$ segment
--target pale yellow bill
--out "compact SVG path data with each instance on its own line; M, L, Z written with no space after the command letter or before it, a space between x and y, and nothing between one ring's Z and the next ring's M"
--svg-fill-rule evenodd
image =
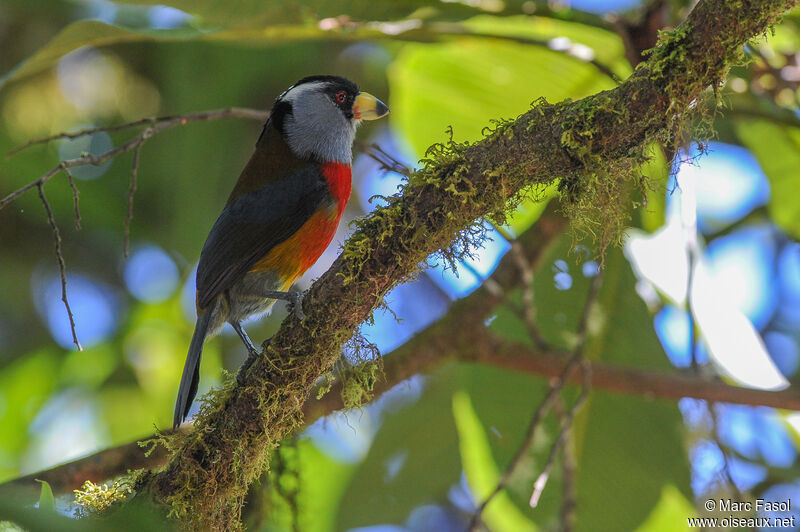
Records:
M374 96L365 92L360 92L354 102L353 108L354 118L357 120L374 120L382 117L389 113L389 108L382 102Z

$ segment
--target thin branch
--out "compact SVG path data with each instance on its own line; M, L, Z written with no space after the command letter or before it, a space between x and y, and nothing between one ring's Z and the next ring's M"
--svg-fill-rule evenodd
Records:
M569 376L577 365L581 365L583 369L584 381L584 392L588 393L590 386L591 374L590 367L583 357L584 348L587 336L589 318L599 292L602 277L599 273L594 278L589 291L578 326L578 343L572 355L557 378L550 381L545 397L534 412L522 443L493 490L478 507L472 517L469 527L469 531L476 531L481 521L481 517L483 512L496 495L506 487L529 453L539 428L545 416L556 400L560 391L566 383ZM555 457L560 440L565 436L568 425L562 428L558 439L551 449L551 457L546 468L546 473L536 482L543 488ZM531 504L535 505L534 496L538 500L536 487L531 499ZM583 400L579 399L575 406L579 407L583 404Z
M127 211L124 226L124 256L128 256L130 237L130 225L133 214L133 199L137 184L136 183L141 147L150 137L167 129L192 122L232 118L244 118L264 121L268 116L268 112L243 108L226 108L217 110L205 111L180 115L147 118L119 125L90 128L70 133L64 133L32 140L11 151L9 156L31 146L59 139L72 139L97 133L103 131L119 131L143 125L150 124L142 133L120 146L98 155L85 154L77 158L62 161L55 167L38 179L31 182L6 195L0 202L0 210L30 189L37 188L41 199L46 209L56 243L56 252L62 284L62 298L68 314L74 343L82 350L75 331L74 318L69 305L66 290L66 277L64 260L61 251L61 237L51 210L43 191L43 185L62 171L67 175L69 185L72 191L76 228L81 229L81 218L79 206L79 192L69 168L88 165L100 165L123 153L133 150L134 154L127 200Z
M222 109L177 115L171 115L156 117L148 117L118 125L87 128L72 132L64 132L49 136L30 140L8 152L7 158L34 145L47 143L54 140L73 139L95 134L99 132L115 132L133 128L144 125L151 126L167 122L176 125L182 125L190 122L220 119L238 118L251 119L264 122L269 115L265 111L246 108L231 107Z
M66 287L66 269L61 246L62 240L51 208L45 195L42 182L37 185L39 196L44 207L50 224L54 239L56 257L58 261L61 284L61 298L68 314L73 342L77 347L79 351L83 349L77 337L74 319L67 296Z
M68 183L71 189L73 198L74 209L75 219L75 223L76 229L81 230L81 217L79 203L79 191L76 185L72 174L66 166L63 169L68 178Z
M586 361L591 388L652 399L678 400L685 397L700 399L715 399L725 403L764 406L788 410L800 411L800 396L793 389L776 392L743 388L695 376L624 368L612 365ZM478 342L480 351L490 344L493 350L481 353L469 352L461 353L452 349L438 352L432 357L425 349L410 353L402 348L384 358L384 379L379 381L373 391L376 397L418 373L430 374L452 360L480 363L541 377L555 378L564 371L567 361L560 353L538 353L525 347L495 342L496 338ZM56 493L65 493L80 486L82 478L104 480L123 474L128 470L143 467L155 469L164 465L168 456L160 451L132 462L129 455L119 453L120 447L111 447L84 458L18 479L11 480L6 484L20 486L39 478L48 481ZM318 400L312 394L303 407L303 422L307 426L325 415L343 409L340 384L336 383L328 393ZM573 372L565 377L568 384L582 385L582 374ZM135 441L121 446L139 448ZM484 326L481 335L489 335ZM183 425L183 430L189 430L191 425Z
M103 131L116 131L139 126L145 124L153 124L139 135L122 145L99 155L87 154L77 158L62 161L58 166L38 179L27 184L12 192L0 200L0 210L29 190L45 183L65 168L87 165L100 165L123 153L133 150L138 145L149 138L167 129L193 122L221 119L250 119L260 121L265 121L269 113L259 110L233 107L229 108L178 115L143 119L116 126L101 127L82 130L74 133L65 133L32 140L9 153L12 154L30 146L64 138L75 138Z
M529 503L531 507L536 507L540 497L548 481L550 472L555 462L558 451L564 449L566 454L566 447L567 439L571 431L574 418L577 413L582 407L588 397L591 385L591 369L585 358L580 361L583 377L583 385L580 396L561 421L559 434L551 448L548 459L542 471L535 481Z
M354 143L354 149L365 154L377 162L380 166L382 171L389 173L396 173L408 178L413 170L410 167L386 151L376 143L367 143L357 140Z
M130 238L130 228L133 215L133 207L134 195L137 189L137 176L140 157L140 153L144 140L138 143L134 149L130 178L130 183L127 198L127 207L126 216L124 224L124 240L123 249L124 257L128 258L129 254Z
M576 500L575 477L576 463L571 436L572 428L571 425L568 429L567 441L562 449L562 489L561 528L562 532L571 532L574 528L576 517L576 509L577 505ZM554 406L556 413L562 420L567 414L563 401L559 400ZM584 390L589 389L585 385Z
M542 337L536 322L536 310L534 298L534 270L532 265L525 255L525 251L519 242L512 240L511 247L511 253L520 272L520 278L522 282L522 316L531 337L535 346L541 350L546 350L548 347Z

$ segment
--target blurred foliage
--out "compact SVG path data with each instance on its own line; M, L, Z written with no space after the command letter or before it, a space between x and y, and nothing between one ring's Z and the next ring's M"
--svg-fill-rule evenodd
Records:
M631 73L622 39L608 19L552 3L490 0L439 3L428 0L235 2L130 0L0 3L0 153L35 137L95 125L115 124L142 117L235 106L265 109L294 80L317 72L350 77L391 106L391 124L370 124L358 134L364 139L387 134L405 151L395 155L415 162L433 142L447 141L450 126L455 141L477 140L493 120L510 119L528 110L533 99L577 99L616 86L604 69L623 79ZM169 425L174 395L193 324L192 271L208 229L252 147L261 124L217 121L177 128L148 141L142 151L132 230L133 252L150 245L162 249L180 271L180 282L154 301L138 299L128 283L121 241L132 155L125 154L91 176L77 173L83 229L75 229L71 191L61 175L45 188L60 228L69 275L87 278L108 296L112 330L82 352L58 345L51 331L66 319L59 301L42 295L56 273L51 230L35 192L24 195L0 213L0 482L95 450L140 438ZM547 386L543 379L477 364L456 361L423 378L420 398L348 414L346 430L369 442L361 455L344 459L311 436L301 436L282 456L285 467L262 484L263 496L247 520L260 530L338 530L367 525L443 522L462 527L518 449L526 427ZM571 442L577 462L578 527L583 530L672 530L694 512L686 430L676 404L594 391L576 418ZM721 139L747 147L756 155L772 187L768 218L794 238L800 237L797 177L800 148L797 79L779 72L795 72L800 31L795 14L776 27L774 38L753 45L750 63L739 67L719 95L732 111L715 124ZM671 368L653 328L652 312L636 292L637 282L621 252L613 249L605 259L603 286L589 321L588 358L643 369L667 371ZM545 341L572 350L596 263L591 247L566 235L553 244L533 276L537 323ZM523 469L483 516L492 530L553 529L560 524L563 480L559 461L536 509L529 507L530 486L544 463L559 428L548 416ZM49 171L67 151L93 150L103 141L119 145L133 133L119 131L82 146L59 141L24 151L0 163L0 196ZM654 184L646 208L634 211L634 224L653 232L665 222L668 163L657 145L645 171ZM242 362L245 353L237 337L226 333L206 344L201 370L201 393ZM32 530L82 528L74 520L37 511L34 501L0 500L0 516ZM491 315L490 330L508 341L533 345L525 324L513 309L522 297L517 290ZM514 213L504 234L520 235L537 220L546 202L527 201ZM247 327L254 340L270 337L284 315L282 310ZM161 526L147 510L120 529L141 530ZM103 316L87 314L79 319L78 336ZM350 201L348 217L360 216L360 201ZM39 508L52 504L42 484ZM577 388L564 391L567 403L576 400ZM556 194L555 187L537 194L546 200ZM682 13L686 2L674 2L675 13ZM374 440L363 417L374 421ZM624 15L636 21L642 10ZM184 12L163 12L164 5Z

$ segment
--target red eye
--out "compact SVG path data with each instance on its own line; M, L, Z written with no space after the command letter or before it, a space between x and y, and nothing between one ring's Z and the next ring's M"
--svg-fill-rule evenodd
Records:
M345 91L339 91L335 96L337 102L339 103L343 103L347 100L346 99L347 96Z

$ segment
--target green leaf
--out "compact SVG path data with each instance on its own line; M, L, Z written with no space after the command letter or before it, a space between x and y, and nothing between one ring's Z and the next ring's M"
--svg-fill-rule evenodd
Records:
M582 97L613 87L615 83L591 64L561 52L532 44L472 37L463 37L451 42L440 44L409 44L404 46L389 71L393 113L392 124L409 143L414 153L420 158L432 144L449 140L444 130L452 126L454 140L460 142L478 140L492 120L514 118L528 110L533 100L543 97L551 101ZM505 17L479 16L466 21L464 26L475 33L545 40L554 38L579 43L623 77L629 73L621 40L613 33L580 24L537 17ZM520 234L536 221L549 200L555 193L555 186L536 193L537 201L526 200L510 218L508 227L514 234Z
M352 476L356 469L355 465L340 462L331 458L319 450L310 439L299 439L298 446L301 484L298 496L298 503L303 510L300 515L301 524L300 529L321 532L334 532L340 502Z
M41 350L41 351L29 353L24 357L5 366L0 374L0 394L8 405L19 405L15 408L3 408L0 412L0 424L3 428L0 432L0 455L12 458L0 463L0 482L17 475L17 461L29 446L32 436L29 427L41 407L55 390L56 380L59 370L58 358L54 350Z
M647 192L647 203L638 210L641 218L641 225L647 232L653 232L664 226L666 213L666 189L668 181L670 168L668 163L660 146L654 144L650 149L650 158L642 167L642 173L649 181L651 188Z
M387 523L403 523L413 508L443 498L458 479L460 472L457 441L450 402L454 381L435 378L417 403L394 414L388 414L366 457L353 476L339 507L337 530ZM400 464L399 470L395 471L392 464Z
M464 37L444 44L409 44L404 46L389 71L393 107L392 122L409 141L415 153L421 156L433 143L447 141L445 130L452 125L456 141L472 141L480 138L484 127L491 125L489 120L513 118L528 110L532 101L541 97L554 101L585 96L615 86L614 82L591 65L562 53L535 45L487 39ZM533 17L498 17L480 16L465 22L468 28L485 33L537 38L553 38L568 34L589 36L591 42L601 46L608 58L622 57L623 51L618 37L613 34L578 24L561 22Z
M478 451L487 461L486 446L480 452L471 447L476 420L471 415L454 419L454 397L458 394L467 394L481 425L487 428L486 437L496 464L504 468L515 454L529 419L543 394L544 380L480 364L460 363L446 366L426 380L425 391L416 403L395 413L388 413L367 456L357 470L341 502L337 530L386 523L402 524L416 507L426 504L446 503L450 489L461 484L461 473L468 468L477 473L474 460ZM523 516L539 515L538 522L555 511L558 491L557 482L553 492L546 493L535 512L525 504L530 493L509 489L508 496ZM461 463L462 435L470 441L464 449L470 463ZM554 434L554 428L549 424L544 424L548 434ZM455 423L462 423L458 431Z
M41 480L37 479L35 480L41 484L41 490L38 503L38 509L46 511L51 511L51 512L55 510L55 505L54 496L51 488L48 482Z
M660 500L643 524L637 528L635 532L657 532L668 530L677 532L681 530L689 530L687 518L696 514L696 510L691 503L678 488L672 485L664 485Z
M797 199L797 191L800 186L798 171L800 167L800 129L762 121L750 120L735 120L736 131L744 146L753 152L769 180L771 191L768 209L774 222L796 238L800 238L800 203Z
M215 0L117 0L118 3L142 5L166 5L196 16L200 19L197 23L213 27L224 28L259 27L281 24L300 24L308 21L344 15L357 20L392 20L405 17L420 8L429 6L430 2L426 0L373 0L366 2L355 0L315 0L268 2L261 0L238 0L234 2L223 2Z

